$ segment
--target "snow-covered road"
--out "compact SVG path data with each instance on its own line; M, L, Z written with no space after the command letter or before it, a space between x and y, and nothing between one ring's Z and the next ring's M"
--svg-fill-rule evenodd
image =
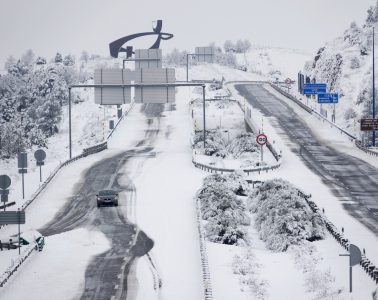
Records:
M252 106L263 112L266 117L275 117L278 126L285 131L285 133L290 140L292 151L297 154L310 169L322 178L324 184L329 187L342 203L344 208L355 218L361 222L378 236L378 216L376 213L378 209L376 198L378 191L378 169L358 158L345 154L326 144L299 118L293 110L268 91L261 85L251 85L247 86L237 86L238 90L248 101Z
M49 186L29 209L27 225L22 229L38 229L48 236L44 252L39 253L37 258L33 257L19 272L1 293L0 298L9 299L108 299L112 298L151 299L151 296L162 299L200 299L203 295L203 289L198 236L193 195L200 186L204 175L192 166L190 140L191 125L188 111L189 89L181 89L177 105L136 105L109 142L109 150L79 161L62 170ZM120 191L120 206L96 208L95 196L97 190L112 188ZM156 270L151 272L151 261L147 259L136 259L151 250L150 254ZM29 290L42 290L49 285L45 293L30 295ZM12 235L15 228L10 226L1 234ZM162 282L161 290L154 290L156 278ZM98 246L90 250L87 246L92 244ZM61 261L62 251L66 253Z

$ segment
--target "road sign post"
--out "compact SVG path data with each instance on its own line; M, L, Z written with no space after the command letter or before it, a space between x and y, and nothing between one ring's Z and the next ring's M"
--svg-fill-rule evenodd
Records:
M25 197L25 189L24 178L24 174L27 173L27 153L25 152L19 152L18 155L18 171L22 176L22 190L23 200Z
M264 134L260 134L256 137L256 141L261 147L261 162L263 162L263 146L266 144L268 140L266 135Z
M44 161L46 157L46 154L44 150L40 149L39 149L35 151L34 156L36 160L36 165L39 166L40 172L40 182L42 182L42 165L44 165Z
M359 264L361 261L361 253L360 249L356 246L352 244L350 244L349 249L349 254L339 254L339 256L349 256L349 277L350 293L352 293L352 267Z
M11 179L9 176L5 175L1 175L0 178L0 188L1 202L3 202L4 211L6 211L6 206L7 206L5 202L8 202L8 198L9 192L8 188L10 187L11 183Z

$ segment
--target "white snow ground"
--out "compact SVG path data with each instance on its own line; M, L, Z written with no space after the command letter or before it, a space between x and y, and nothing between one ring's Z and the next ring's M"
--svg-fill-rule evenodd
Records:
M162 126L165 132L159 133L155 148L158 156L147 161L144 166L143 171L134 181L137 191L136 212L137 224L154 240L155 245L152 251L162 282L162 287L158 299L203 299L203 289L201 265L194 195L201 186L203 178L206 174L193 167L191 160L190 134L192 129L188 108L190 96L187 88L179 88L178 92L175 111L168 111L164 113L165 117ZM138 270L138 281L143 284L143 271ZM138 299L152 299L139 294Z

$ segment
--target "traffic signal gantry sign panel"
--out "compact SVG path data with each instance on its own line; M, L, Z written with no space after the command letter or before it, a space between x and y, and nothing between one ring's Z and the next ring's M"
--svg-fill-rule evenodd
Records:
M99 88L95 87L95 103L105 105L117 105L129 103L131 102L131 87L109 87ZM128 69L123 69L116 68L112 69L99 69L95 70L94 77L94 84L130 84L132 79L134 81L134 72Z
M136 49L135 52L135 69L148 68L162 68L162 50L160 49Z
M171 103L175 101L175 87L159 86L152 87L135 87L135 103ZM166 68L158 69L150 68L148 69L139 69L135 70L135 84L154 84L175 83L175 68Z
M196 46L195 51L196 58L198 62L202 62L213 63L214 61L214 53L215 55L214 47L197 47Z

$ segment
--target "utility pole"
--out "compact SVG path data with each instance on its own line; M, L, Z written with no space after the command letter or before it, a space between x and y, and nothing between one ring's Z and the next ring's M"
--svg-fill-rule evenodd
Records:
M373 119L375 119L375 29L373 26L373 101L372 105L373 115ZM375 131L373 131L372 138L372 146L375 147L375 139L376 135Z

